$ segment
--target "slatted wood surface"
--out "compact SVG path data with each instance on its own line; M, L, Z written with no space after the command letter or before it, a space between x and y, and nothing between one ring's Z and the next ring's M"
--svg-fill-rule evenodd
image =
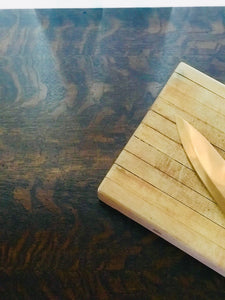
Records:
M225 217L209 194L193 169L182 147L175 122L175 115L181 116L202 133L216 148L225 159L225 89L224 85L184 63L180 63L136 130L103 180L98 190L98 195L101 200L157 234L224 276L225 276Z

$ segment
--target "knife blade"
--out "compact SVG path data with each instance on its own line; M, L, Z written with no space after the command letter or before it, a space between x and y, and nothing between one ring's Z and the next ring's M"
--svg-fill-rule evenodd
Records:
M216 150L204 136L196 129L181 117L176 116L176 123L178 131L182 144L187 155L194 169L197 173L205 186L209 192L224 214L225 216L225 161Z

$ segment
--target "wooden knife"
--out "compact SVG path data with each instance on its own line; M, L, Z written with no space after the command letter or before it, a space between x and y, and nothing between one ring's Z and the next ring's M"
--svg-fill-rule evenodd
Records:
M185 120L178 116L176 116L176 123L178 131L182 144L187 155L193 167L206 187L209 192L220 208L225 215L225 161L215 149L204 136Z

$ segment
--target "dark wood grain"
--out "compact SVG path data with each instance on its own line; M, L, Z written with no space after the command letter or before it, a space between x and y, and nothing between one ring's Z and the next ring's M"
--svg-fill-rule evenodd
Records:
M213 299L225 299L225 279L142 227L97 200L97 188L107 171L139 123L176 66L181 60L225 83L225 8L163 8L155 9L23 10L0 11L0 224L0 299Z

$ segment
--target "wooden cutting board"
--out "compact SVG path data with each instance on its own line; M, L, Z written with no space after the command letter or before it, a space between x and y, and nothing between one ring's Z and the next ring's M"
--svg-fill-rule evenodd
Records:
M98 190L98 197L106 203L142 225L176 246L224 276L225 276L225 217L207 191L196 174L187 157L181 144L175 122L175 115L181 116L202 133L216 148L225 159L225 85L213 79L184 63L180 63L132 136L101 183Z

